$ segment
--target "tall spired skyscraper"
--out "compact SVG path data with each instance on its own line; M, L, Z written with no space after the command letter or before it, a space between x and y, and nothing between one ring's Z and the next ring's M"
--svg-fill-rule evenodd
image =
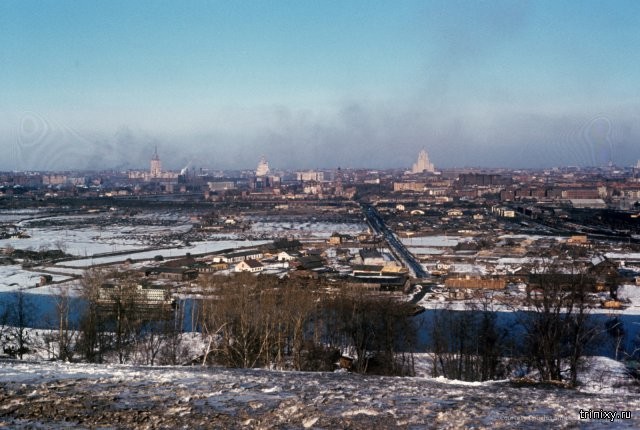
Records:
M154 154L150 162L150 175L152 178L156 178L160 176L161 172L161 162L158 155L157 151L157 147L156 145Z
M264 156L262 156L256 170L256 176L260 177L261 176L266 176L269 172L269 165Z
M417 163L413 164L411 173L415 174L420 173L426 172L431 173L435 172L435 167L430 161L427 153L424 149L419 152Z

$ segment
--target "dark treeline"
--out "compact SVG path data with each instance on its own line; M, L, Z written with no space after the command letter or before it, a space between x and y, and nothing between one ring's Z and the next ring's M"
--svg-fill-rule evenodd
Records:
M54 330L45 331L38 343L28 328L36 317L28 294L17 293L14 302L0 305L0 345L4 353L22 359L36 347L46 349L46 356L53 359L102 363L109 362L161 365L196 363L242 368L265 367L286 370L315 371L334 371L339 363L355 372L388 375L414 375L414 351L427 351L433 376L472 381L480 381L530 375L540 381L560 381L571 386L578 384L578 377L594 344L610 343L618 359L638 359L640 339L633 339L631 352L624 349L625 330L620 321L610 320L606 326L595 324L589 309L593 304L589 298L594 286L591 280L580 273L568 273L566 268L543 267L528 294L526 311L515 309L513 327L498 321L491 298L481 295L465 311L437 310L430 321L412 316L415 307L392 296L353 289L345 285L314 279L286 278L242 273L225 276L210 276L199 279L202 295L190 308L191 327L183 327L185 307L149 306L139 295L139 279L131 272L88 271L82 279L82 301L73 300L65 289L55 296L55 315L50 317ZM105 300L104 283L117 285ZM418 345L418 332L428 335L428 343ZM80 302L82 309L71 309ZM418 321L429 322L420 327Z
M173 364L182 364L190 358L184 339L181 315L170 306L162 307L149 307L139 295L136 277L126 273L91 270L82 279L82 298L72 297L67 289L61 289L55 297L54 314L39 315L34 312L35 306L29 294L18 292L13 301L0 305L0 352L11 357L20 358L35 352L50 359L70 361L81 361L98 363ZM122 287L107 301L100 299L100 287L107 281L116 282ZM28 328L35 324L54 328L36 332Z
M308 280L279 279L274 277L239 274L231 276L213 276L203 282L204 287L211 295L201 302L200 318L202 330L208 345L202 362L215 362L232 367L270 366L281 369L332 371L343 354L351 369L358 372L391 375L413 375L412 351L415 347L416 329L411 317L412 306L390 298L374 296L351 290L328 289L318 281Z
M67 290L62 290L55 298L55 315L48 316L51 330L44 330L40 340L29 329L35 317L27 294L19 293L15 303L0 310L0 345L5 354L18 358L43 347L49 359L103 363L129 363L155 365L169 365L193 363L212 364L243 368L266 367L287 370L334 371L339 363L355 372L391 375L413 375L413 352L416 345L417 331L411 316L414 306L390 297L380 296L311 279L282 279L265 275L255 276L247 273L205 277L199 281L204 298L192 301L190 310L191 327L183 327L186 307L180 306L176 309L169 305L149 305L139 293L139 276L131 272L91 270L82 279L82 301L72 300ZM109 289L102 288L106 284L117 286ZM81 309L71 309L80 303ZM204 344L204 351L196 345Z
M592 293L597 290L594 278L570 265L559 265L553 261L529 268L531 274L524 307L514 308L514 325L499 324L490 295L486 296L479 290L476 300L466 306L466 311L452 311L445 308L435 312L433 321L427 331L429 337L427 348L431 353L432 360L431 375L470 381L480 381L529 375L538 381L560 383L571 387L579 385L579 373L587 369L588 364L585 357L593 352L597 347L607 343L615 353L615 358L634 361L638 359L639 348L626 351L622 348L625 332L620 322L614 319L605 325L598 325L590 310L596 305ZM617 285L605 285L612 297L616 295ZM640 345L640 339L635 338L631 345Z
M92 271L83 278L83 294L87 304L79 322L75 347L75 353L85 360L91 362L101 362L117 360L118 364L132 362L152 365L156 364L167 365L183 364L188 357L186 347L183 343L183 333L182 320L172 307L167 305L149 306L145 303L136 287L138 280L129 273ZM101 297L100 287L107 282L117 285L108 298Z

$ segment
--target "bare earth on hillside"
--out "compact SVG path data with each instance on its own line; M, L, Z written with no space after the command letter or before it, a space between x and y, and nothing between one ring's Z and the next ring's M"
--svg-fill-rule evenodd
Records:
M0 427L21 428L330 428L368 429L397 427L406 428L599 428L613 424L617 428L640 428L640 397L636 394L588 394L559 388L515 387L508 382L480 383L455 383L426 378L397 378L366 376L344 373L311 373L190 367L148 367L0 361ZM597 421L580 421L579 410L631 411L631 420Z

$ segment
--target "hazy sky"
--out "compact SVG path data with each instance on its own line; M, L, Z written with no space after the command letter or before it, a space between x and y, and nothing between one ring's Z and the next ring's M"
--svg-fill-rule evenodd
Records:
M540 1L453 1L266 0L220 1L51 1L0 0L0 169L127 168L146 167L155 144L166 167L179 168L187 164L216 168L254 167L263 153L273 167L409 167L423 147L437 166L495 166L528 167L571 165L634 164L640 157L640 1Z

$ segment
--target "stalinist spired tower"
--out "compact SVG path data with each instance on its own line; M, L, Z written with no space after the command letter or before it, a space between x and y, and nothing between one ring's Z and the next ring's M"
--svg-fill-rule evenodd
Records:
M426 172L431 173L435 172L434 164L430 162L427 152L423 149L419 153L417 162L413 165L411 173L415 174L420 173Z
M260 177L268 175L270 171L268 163L265 158L266 157L262 156L256 170L256 176Z
M157 178L160 176L161 172L161 162L158 155L157 151L157 147L156 145L154 154L150 162L150 176L153 178Z

